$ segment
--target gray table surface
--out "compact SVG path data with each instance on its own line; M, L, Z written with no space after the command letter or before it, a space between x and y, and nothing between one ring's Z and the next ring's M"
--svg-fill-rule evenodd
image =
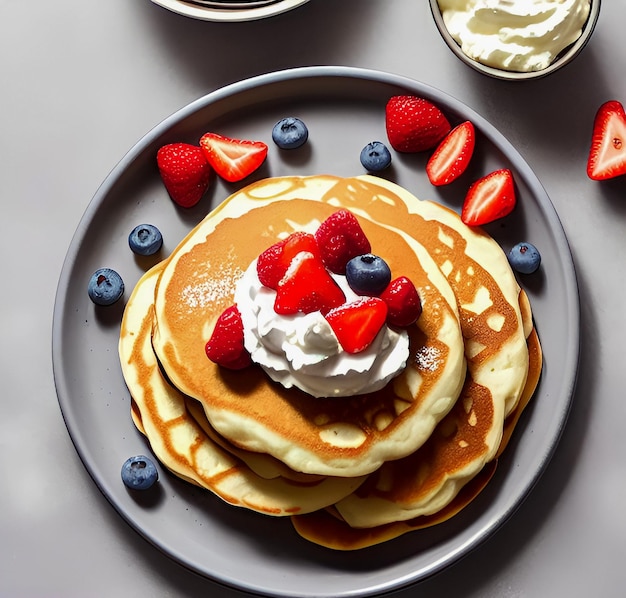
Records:
M558 450L540 482L512 519L491 539L443 573L397 595L409 597L620 596L626 585L626 467L620 442L624 438L626 371L623 364L625 280L623 260L626 228L626 178L601 184L586 179L585 164L596 107L610 98L626 102L626 54L623 43L626 3L621 0L605 0L593 39L575 63L546 79L518 84L488 79L461 64L440 40L425 0L314 0L300 8L268 20L233 25L193 20L170 12L145 0L0 1L0 53L2 64L0 131L0 191L4 208L0 226L1 267L0 330L2 392L0 418L0 596L214 596L233 597L243 595L191 574L149 545L119 517L92 482L69 439L56 398L51 361L51 332L54 295L63 260L76 226L98 186L127 150L157 123L187 103L223 85L258 74L294 66L345 65L373 68L419 79L457 97L494 124L515 145L542 181L558 212L570 241L579 279L582 316L580 373L571 416Z

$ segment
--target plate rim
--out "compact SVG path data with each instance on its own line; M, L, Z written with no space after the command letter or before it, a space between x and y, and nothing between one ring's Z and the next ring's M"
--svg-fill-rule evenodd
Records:
M62 266L55 298L52 328L52 360L54 380L59 404L66 427L81 460L97 486L117 512L134 530L169 557L186 568L219 584L258 594L272 596L292 596L280 590L261 589L252 583L247 584L223 578L192 566L176 551L165 545L153 534L143 529L116 502L104 483L94 474L79 439L81 433L68 408L70 403L67 399L69 392L60 350L64 304L67 287L63 285L77 258L77 243L103 200L129 165L152 143L174 125L205 107L231 96L249 92L259 87L296 79L335 78L366 80L421 93L425 91L442 98L449 109L470 115L476 124L499 149L505 149L507 157L515 157L517 175L521 176L534 197L544 198L536 203L549 222L549 228L557 244L564 249L564 278L568 287L566 294L571 337L565 351L564 362L568 365L561 393L564 397L558 419L560 424L549 444L538 458L539 466L532 477L523 484L524 490L510 505L445 557L422 569L422 575L417 578L415 572L367 587L332 595L341 596L366 596L397 590L424 580L452 565L477 547L490 537L516 512L542 476L557 447L566 424L575 392L580 354L580 302L574 262L567 238L555 208L545 190L527 162L502 133L470 107L454 97L428 84L405 76L359 67L330 66L292 68L259 75L221 87L187 104L167 117L141 137L112 169L97 190L87 207L74 233Z

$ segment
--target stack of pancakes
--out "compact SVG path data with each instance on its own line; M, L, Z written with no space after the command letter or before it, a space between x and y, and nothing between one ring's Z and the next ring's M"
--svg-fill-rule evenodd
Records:
M319 544L344 551L364 547L447 519L471 501L487 483L521 413L535 390L543 363L527 297L519 287L500 246L484 232L466 227L455 213L435 203L420 200L393 183L371 176L348 178L319 176L264 179L235 193L210 214L178 245L172 255L142 276L127 304L120 334L120 354L123 373L133 399L132 418L164 466L182 478L212 491L228 503L269 515L290 516L299 535ZM386 260L394 276L407 275L414 283L422 299L423 314L409 330L410 354L406 368L382 390L353 397L315 398L295 388L282 388L255 365L240 371L224 370L206 358L205 347L219 315L232 304L236 283L254 259L268 247L295 231L311 231L340 207L350 210L358 219L375 252Z

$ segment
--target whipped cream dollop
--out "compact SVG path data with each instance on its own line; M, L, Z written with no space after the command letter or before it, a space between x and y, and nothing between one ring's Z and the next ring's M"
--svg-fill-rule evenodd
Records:
M468 57L486 65L510 71L526 72L543 70L549 66L561 52L579 38L589 15L591 0L438 0L446 28Z
M260 365L270 378L288 388L294 386L315 397L339 397L363 394L381 389L405 368L409 353L409 340L407 332L383 326L374 340L364 351L354 354L345 353L329 324L319 311L306 314L281 315L274 311L275 291L262 285L258 278L255 259L238 282L235 293L235 302L241 314L244 327L244 343L253 361ZM344 276L333 276L344 292L347 302L360 298L349 288Z

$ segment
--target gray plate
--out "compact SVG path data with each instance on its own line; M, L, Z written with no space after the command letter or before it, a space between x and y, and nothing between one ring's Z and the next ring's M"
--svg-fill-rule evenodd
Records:
M388 74L344 67L312 67L274 73L235 84L209 94L169 117L140 140L111 172L93 198L74 236L60 277L53 323L53 363L59 401L71 438L90 475L113 506L132 527L176 561L208 578L254 593L276 596L366 596L392 590L417 582L443 569L482 543L510 517L535 485L554 451L566 421L575 384L579 349L579 303L574 269L566 237L548 196L526 162L497 130L461 102L425 84ZM150 450L132 425L129 414L130 400L117 359L117 343L123 303L98 310L87 297L87 281L94 270L105 265L116 269L126 281L126 296L152 261L135 257L128 248L127 235L139 223L153 223L163 232L165 257L198 221L237 187L214 180L204 200L188 211L177 208L165 193L155 163L156 149L173 140L195 143L209 129L229 136L264 140L270 147L267 162L254 177L329 173L345 177L363 173L358 153L370 140L385 140L384 109L387 98L398 93L410 93L433 99L454 122L470 118L478 131L477 148L470 171L446 189L432 188L425 175L426 155L394 155L394 164L385 176L413 191L418 197L435 199L458 211L469 182L491 170L508 165L514 172L520 202L512 215L488 229L506 250L521 239L536 244L543 256L541 271L520 280L531 299L545 355L545 368L534 402L527 410L491 484L469 507L448 522L357 553L337 553L310 544L297 537L288 521L269 518L226 505L217 498L161 471L158 490L139 501L127 492L120 479L120 467L127 457ZM271 130L275 122L287 114L301 117L310 129L310 141L299 150L281 151L271 142Z

